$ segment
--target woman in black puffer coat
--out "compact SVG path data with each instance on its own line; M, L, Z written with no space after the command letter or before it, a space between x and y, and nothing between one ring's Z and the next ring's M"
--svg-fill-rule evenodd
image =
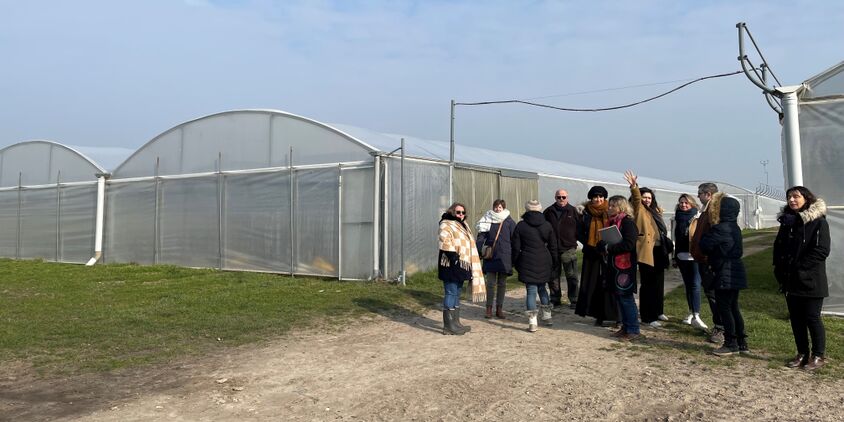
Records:
M512 261L518 272L519 281L525 284L527 292L526 299L526 307L529 320L529 331L534 333L537 329L537 316L536 295L540 297L543 325L552 325L551 307L548 292L546 285L551 279L553 275L552 271L559 256L556 237L552 227L543 216L540 201L532 200L525 204L526 211L517 225L512 237Z
M774 245L773 259L775 276L780 286L780 290L785 294L793 333L797 349L797 355L785 365L794 368L801 367L810 371L825 365L825 329L820 315L824 298L828 296L828 283L825 264L830 251L830 239L829 226L825 218L826 206L823 200L814 196L806 187L796 186L787 190L787 203L778 219L781 223ZM811 337L812 348L810 357L808 332Z
M717 306L724 326L724 345L711 353L720 357L749 352L746 340L745 326L739 303L739 292L748 287L746 272L742 259L743 249L741 230L736 222L740 211L740 202L719 192L713 195L708 206L710 213L711 229L701 237L700 246L715 277L714 281Z

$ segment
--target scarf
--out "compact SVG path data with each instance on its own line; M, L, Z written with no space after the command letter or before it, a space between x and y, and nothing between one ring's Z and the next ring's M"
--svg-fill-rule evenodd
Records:
M471 272L472 276L471 284L472 288L472 301L477 302L484 301L486 297L485 281L484 281L480 259L471 231L465 223L448 214L443 214L439 227L439 249L443 251L452 252L457 252L459 259L458 265L464 270ZM450 267L451 263L445 257L441 257L440 265L444 267Z
M675 220L677 224L677 229L688 235L688 228L695 216L697 215L698 209L694 207L687 211L683 211L679 209L675 210Z
M609 203L605 201L600 205L594 206L591 201L585 204L585 209L592 217L588 231L588 238L587 242L588 246L595 247L600 239L599 230L607 225L608 220L607 211Z
M620 228L620 224L623 219L627 216L627 214L623 212L619 212L614 216L609 218L607 226L608 227L611 225L615 225Z
M643 203L643 207L647 209L650 214L660 233L662 237L667 236L667 229L665 225L664 221L662 217L661 210L655 210L650 207L646 207Z
M478 222L476 228L478 233L489 232L492 224L501 223L508 217L510 216L510 211L506 209L499 213L497 213L492 210L488 210L484 215Z

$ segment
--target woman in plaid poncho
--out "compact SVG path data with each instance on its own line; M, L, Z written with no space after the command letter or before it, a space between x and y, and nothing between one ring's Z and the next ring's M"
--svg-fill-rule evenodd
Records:
M459 296L465 280L472 280L472 299L479 301L485 299L485 289L480 261L472 233L465 221L466 207L459 203L455 203L442 215L439 226L439 238L438 275L444 286L443 317L443 335L462 335L471 330L469 326L463 326L460 321Z

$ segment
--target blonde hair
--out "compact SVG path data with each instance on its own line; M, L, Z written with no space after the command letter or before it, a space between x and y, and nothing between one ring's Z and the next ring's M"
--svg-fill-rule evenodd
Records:
M608 206L616 206L619 210L619 211L631 216L633 215L633 210L628 200L623 196L619 195L615 195L608 199Z
M700 207L697 202L695 198L692 195L684 193L679 196L677 205L674 210L679 210L679 200L685 198L690 205L694 208L695 208L699 209Z

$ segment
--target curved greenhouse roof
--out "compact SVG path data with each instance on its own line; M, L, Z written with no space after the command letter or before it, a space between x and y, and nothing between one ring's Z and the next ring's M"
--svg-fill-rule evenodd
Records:
M182 123L164 132L145 144L114 170L113 178L124 178L150 176L157 175L169 175L279 167L287 166L292 146L294 165L299 165L370 160L373 148L325 124L303 117L281 111L253 109L221 112Z
M21 185L37 185L72 182L93 181L97 179L96 174L106 172L100 165L73 148L48 140L30 140L11 145L0 150L0 187L11 187Z
M327 124L279 110L249 109L222 112L184 122L160 134L140 148L114 170L112 178L147 177L157 175L171 175L281 167L287 167L291 146L293 150L293 163L297 166L315 164L364 161L371 161L371 155L389 153L399 147L401 138L405 139L408 157L445 162L449 160L449 143L395 134L388 134L343 124ZM523 155L457 144L455 148L455 161L460 164L553 176L602 183L612 182L623 183L623 177L621 173ZM682 192L689 191L688 185L657 179L642 177L640 182L654 188Z

